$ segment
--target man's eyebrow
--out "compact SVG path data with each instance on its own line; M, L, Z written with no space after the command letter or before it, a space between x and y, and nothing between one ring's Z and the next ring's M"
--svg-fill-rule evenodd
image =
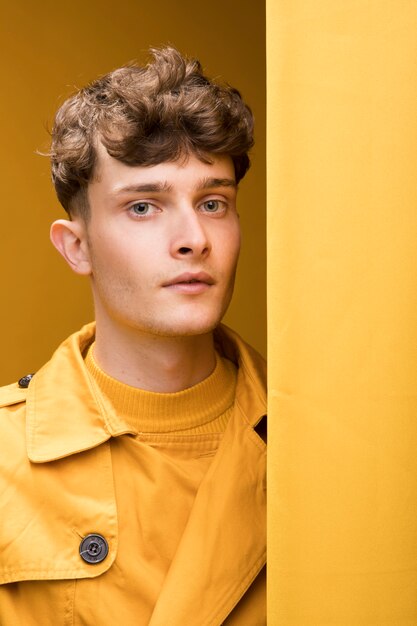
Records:
M237 184L235 180L231 178L217 178L209 177L201 180L198 186L199 189L206 189L218 187L228 187L237 188Z
M136 192L157 192L161 193L164 192L168 192L172 190L172 185L167 182L157 182L153 183L148 183L136 184L120 187L115 189L115 192L117 195L125 193Z
M159 181L158 182L137 184L129 185L115 188L114 192L117 196L126 193L163 193L172 191L173 187L171 183ZM207 177L198 182L197 189L207 189L223 187L237 188L237 182L232 178L223 178Z

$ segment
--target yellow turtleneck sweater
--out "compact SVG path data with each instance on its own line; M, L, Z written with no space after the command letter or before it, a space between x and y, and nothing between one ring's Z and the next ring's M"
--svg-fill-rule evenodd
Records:
M216 354L216 366L211 375L196 385L175 393L162 393L150 392L127 385L107 375L97 364L94 358L94 343L89 348L85 358L86 367L100 390L110 401L117 414L136 430L143 433L167 433L172 432L188 434L224 432L233 407L236 382L236 368L232 362Z
M120 595L120 624L130 623L132 612L137 616L137 626L148 625L165 579L187 524L200 485L216 452L233 409L237 371L231 362L216 355L216 367L210 376L195 386L176 393L157 393L145 391L123 384L104 373L94 360L93 349L91 345L84 359L99 400L105 405L111 404L116 415L136 433L121 435L110 439L119 532L119 541L116 559L110 569L98 578L86 579L80 589L75 591L80 612L80 620L89 618L92 594L100 596L99 580L108 581L116 595Z

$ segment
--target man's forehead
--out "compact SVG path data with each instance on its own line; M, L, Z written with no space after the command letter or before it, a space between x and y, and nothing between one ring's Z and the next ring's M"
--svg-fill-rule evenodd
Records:
M202 189L208 189L216 187L222 187L237 188L234 167L231 157L224 155L207 155L211 162L204 161L195 155L191 154L174 161L166 161L153 165L134 165L126 164L110 156L101 142L97 148L97 158L94 177L91 184L104 182L114 194L139 191L150 192L165 192L172 191L177 185L186 183L191 187Z

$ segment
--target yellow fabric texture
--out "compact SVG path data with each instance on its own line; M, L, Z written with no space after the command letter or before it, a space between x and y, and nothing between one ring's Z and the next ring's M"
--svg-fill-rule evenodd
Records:
M141 433L116 412L94 383L82 356L94 337L94 325L89 325L64 342L45 366L35 374L27 390L14 385L0 389L0 604L0 623L33 626L108 626L121 623L125 626L182 626L190 622L209 625L263 626L266 622L264 563L266 559L265 514L265 444L254 429L266 411L264 360L225 326L216 330L216 347L221 356L236 363L237 375L234 407L224 433L183 434L173 433ZM81 560L79 552L80 541L89 533L99 533L108 541L109 554L102 562L92 565Z
M179 434L220 433L224 431L233 409L236 384L236 367L230 360L220 357L216 352L216 363L214 371L204 380L188 389L173 393L155 393L136 388L122 383L107 375L98 365L94 357L94 343L88 348L85 358L86 368L96 382L100 391L111 403L115 412L136 430L142 433L166 433L173 432Z
M417 314L417 112L417 3L411 1L267 0L268 109L269 373L268 549L269 585L268 624L283 626L415 626L417 622Z
M233 408L236 383L236 368L232 362L216 354L216 367L209 377L190 388L176 393L154 393L129 386L107 375L98 365L94 357L94 343L91 343L85 357L86 368L97 385L101 403L110 402L115 414L139 434L134 437L119 438L112 447L112 462L118 513L123 522L120 526L119 541L131 549L119 552L117 568L111 568L107 574L106 587L117 589L135 599L135 613L144 625L149 622L159 594L187 522L199 486L212 461ZM78 607L81 614L88 615L89 596L95 593L96 582L93 578L86 585L87 607ZM119 611L119 619L124 624L132 613L132 607L128 605ZM158 519L169 518L169 524L155 524L154 502L159 501ZM149 483L157 470L158 479L149 488ZM123 585L120 580L120 572L123 572Z

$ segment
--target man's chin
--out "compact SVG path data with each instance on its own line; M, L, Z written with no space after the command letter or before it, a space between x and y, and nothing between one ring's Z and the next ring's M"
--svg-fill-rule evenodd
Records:
M220 324L220 320L209 323L203 323L183 324L173 325L169 327L157 328L154 329L154 334L163 337L189 337L203 335L210 333Z
M203 335L210 333L221 323L222 316L213 316L205 317L196 315L191 318L188 318L154 321L147 330L152 334L163 337L189 337Z

